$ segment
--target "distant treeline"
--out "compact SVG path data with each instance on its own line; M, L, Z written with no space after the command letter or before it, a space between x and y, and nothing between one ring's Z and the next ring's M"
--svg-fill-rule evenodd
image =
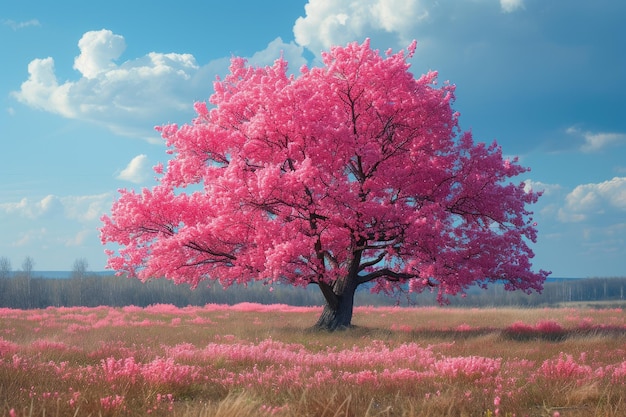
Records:
M186 285L177 285L167 279L156 279L143 283L137 280L112 275L104 276L87 273L65 279L53 279L37 277L18 273L13 276L0 278L0 307L27 309L66 306L96 306L105 305L115 307L133 305L142 307L154 304L172 304L178 306L214 304L235 304L243 302L254 302L264 304L286 304L300 306L323 305L324 300L318 288L314 284L305 289L284 284L264 285L260 283L253 283L246 286L238 285L224 290L219 284L212 283L211 287L202 284L193 290ZM575 279L547 282L541 294L534 293L529 295L519 291L507 292L500 284L493 284L486 290L472 288L465 297L457 296L451 298L451 305L463 307L518 306L536 307L557 305L572 302L612 302L619 306L625 297L626 277L615 278L597 278ZM386 295L372 294L365 288L356 293L355 305L409 305L428 306L437 305L435 293Z
M316 297L314 292L301 289L272 287L272 292L269 287L258 284L246 287L238 286L225 290L218 284L214 284L209 288L202 284L192 291L188 285L177 285L166 279L154 279L144 283L136 279L130 279L113 275L107 276L89 275L64 279L32 278L18 275L13 277L0 279L0 306L14 308L44 308L50 306L96 306L105 305L115 307L133 305L142 307L154 304L172 304L177 306L204 305L208 303L227 304L234 304L242 302L277 303L300 305L310 305L321 304L321 297Z
M575 303L583 305L596 306L601 305L605 307L626 305L626 277L595 277L593 278L567 279L548 281L544 284L544 290L540 293L526 294L520 291L505 291L503 285L492 285L486 290L473 289L467 297L454 297L451 304L459 306L475 306L479 307L490 306L509 306L550 307Z

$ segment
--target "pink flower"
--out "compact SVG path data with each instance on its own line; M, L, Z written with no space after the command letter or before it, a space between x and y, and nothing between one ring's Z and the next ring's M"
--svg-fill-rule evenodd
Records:
M100 401L101 406L106 410L111 410L119 408L123 405L124 400L124 396L116 395L114 396L109 396L101 398Z

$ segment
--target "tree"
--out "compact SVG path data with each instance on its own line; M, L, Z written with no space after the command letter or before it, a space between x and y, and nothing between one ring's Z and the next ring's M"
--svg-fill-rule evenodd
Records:
M3 305L8 298L7 294L7 290L9 287L9 280L12 276L12 271L11 262L9 258L2 256L0 259L0 305Z
M72 289L72 292L76 299L77 305L83 305L83 288L84 280L87 275L88 265L88 261L84 258L78 258L74 261L71 277L74 281L74 285Z
M473 285L501 281L508 290L540 291L549 271L532 272L530 242L536 242L536 226L526 206L536 202L540 194L507 180L528 170L513 160L504 159L498 144L474 143L471 132L460 132L457 113L452 109L455 87L447 82L438 88L434 71L414 79L406 59L414 54L415 42L405 51L382 56L367 42L332 48L323 58L324 66L311 69L304 66L298 76L287 75L287 64L281 57L271 67L249 67L241 57L232 59L229 76L215 82L210 111L205 103L195 103L197 116L190 125L158 127L172 156L166 167L156 166L160 184L140 192L121 190L109 216L102 216L101 241L121 245L117 251L107 250L109 268L144 280L161 276L196 287L203 280L216 280L225 286L257 279L268 283L279 281L301 286L317 284L327 301L316 327L332 330L351 326L354 293L358 286L368 284L374 292L434 290L440 303Z
M32 278L32 275L34 267L34 260L30 256L26 256L22 263L22 271L23 275L29 279Z
M1 258L0 256L0 280L2 280L10 278L12 274L12 268L10 259L6 257L2 256Z
M21 280L20 282L23 286L22 290L23 292L23 299L24 305L28 307L28 308L32 307L31 287L31 283L33 271L35 263L33 259L29 256L26 256L22 263L22 267Z
M88 268L88 261L84 258L77 258L74 263L71 275L71 278L80 280L85 278L87 276Z

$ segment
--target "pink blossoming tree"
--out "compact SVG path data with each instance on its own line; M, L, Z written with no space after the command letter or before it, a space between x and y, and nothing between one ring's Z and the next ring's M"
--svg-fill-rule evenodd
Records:
M205 103L196 103L197 116L189 126L167 125L159 128L172 156L166 168L158 165L159 185L138 193L122 189L110 215L102 217L101 242L119 244L118 251L108 250L108 267L143 280L161 276L196 287L202 280L218 280L223 286L255 280L319 286L327 302L316 326L323 329L336 329L351 326L355 289L369 282L373 292L437 290L440 303L474 285L502 281L507 290L540 291L548 271L533 272L530 260L534 254L527 244L536 240L536 227L526 206L536 202L540 194L508 180L528 170L513 160L504 159L498 144L473 143L472 134L458 129L458 114L452 108L454 85L437 86L435 71L414 79L406 59L414 54L415 42L405 52L380 54L367 42L332 48L323 58L322 68L302 68L298 76L289 76L283 58L264 68L249 67L242 58L233 58L228 76L216 82L210 110Z

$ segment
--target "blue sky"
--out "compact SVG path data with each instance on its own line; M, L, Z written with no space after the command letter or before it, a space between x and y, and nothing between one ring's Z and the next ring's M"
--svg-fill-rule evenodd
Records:
M152 166L168 160L163 143L152 127L170 122L187 123L194 117L192 103L209 98L215 76L226 74L230 56L243 56L256 65L271 64L282 52L295 73L303 63L314 65L321 52L331 45L368 39L380 50L405 48L415 38L419 44L411 63L416 76L431 69L439 71L440 80L457 84L457 108L463 130L472 129L476 141L498 141L506 155L517 157L533 170L518 179L546 192L534 209L540 233L535 249L535 267L553 271L553 277L626 276L626 28L626 2L619 0L577 0L559 1L519 0L465 0L442 2L435 0L294 0L213 2L205 1L118 1L99 2L34 0L27 2L3 2L0 6L0 134L0 255L8 258L16 271L28 255L35 261L35 270L70 270L76 258L86 258L91 270L103 270L106 260L98 237L99 217L108 211L118 189L154 186Z

